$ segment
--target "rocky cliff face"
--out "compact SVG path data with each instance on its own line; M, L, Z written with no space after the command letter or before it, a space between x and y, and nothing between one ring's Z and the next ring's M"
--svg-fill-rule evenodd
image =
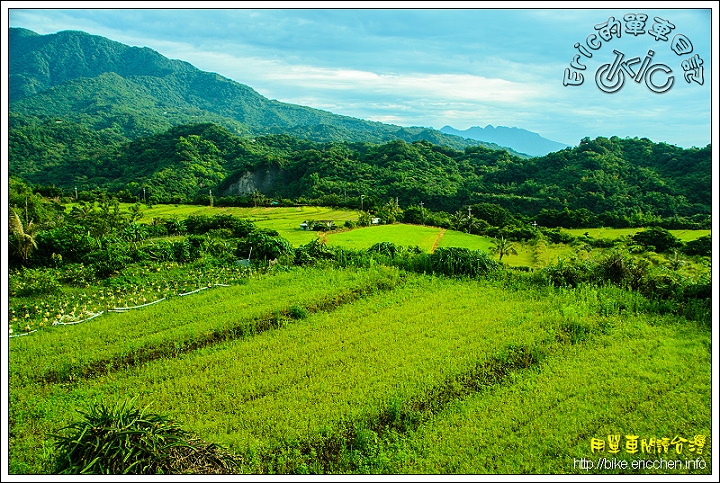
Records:
M230 184L227 188L222 191L221 195L225 196L240 195L246 195L256 191L263 193L267 193L273 186L281 171L276 168L260 169L254 172L247 171L243 174L235 181Z

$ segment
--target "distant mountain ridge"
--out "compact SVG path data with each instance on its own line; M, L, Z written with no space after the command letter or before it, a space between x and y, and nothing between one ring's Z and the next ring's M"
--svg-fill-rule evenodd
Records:
M493 143L503 146L509 147L518 152L533 156L542 156L571 146L544 138L537 133L514 127L508 127L502 126L494 127L489 124L484 128L477 126L464 130L459 130L455 129L450 126L445 126L439 130L445 133L476 140Z
M175 126L203 122L213 122L241 135L291 134L298 137L322 142L335 141L374 142L379 143L397 139L409 142L425 140L457 149L473 146L504 149L515 155L521 154L496 144L459 137L424 127L404 127L340 115L317 109L268 99L250 87L217 74L200 70L186 62L167 58L147 47L133 47L99 36L80 31L66 31L45 35L21 28L10 28L8 37L9 49L9 97L11 114L22 117L29 122L44 122L55 117L85 125L95 130L112 129L130 139L164 132Z

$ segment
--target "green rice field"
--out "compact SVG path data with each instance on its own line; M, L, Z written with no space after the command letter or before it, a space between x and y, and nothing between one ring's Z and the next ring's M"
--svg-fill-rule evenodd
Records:
M591 475L708 476L713 472L712 321L673 309L672 301L646 298L640 292L609 284L582 284L572 288L537 282L540 269L562 258L583 255L582 247L542 242L516 244L518 254L504 257L503 264L537 270L503 270L475 279L410 272L369 257L350 269L330 264L253 267L160 263L150 268L130 267L98 286L64 288L60 294L16 302L9 314L19 329L22 320L44 320L37 331L11 335L8 341L8 458L10 475L52 475L58 451L54 438L92 406L113 406L136 397L136 405L166 416L201 440L222 448L235 457L234 475L336 474L341 475L565 475L575 478ZM493 239L429 226L395 224L322 232L300 230L302 220L357 221L357 212L324 208L216 208L191 206L156 206L143 211L142 223L159 217L228 214L250 219L259 227L275 229L296 248L320 237L330 246L363 250L383 241L429 253L438 248L457 247L488 251ZM627 230L591 229L570 233L610 239L629 235ZM676 232L685 241L710 233ZM94 315L81 321L75 314Z
M11 473L43 473L52 455L51 435L79 415L76 411L93 402L113 403L137 395L139 404L170 416L188 430L241 456L238 473L585 474L577 465L582 458L616 457L629 463L649 456L624 450L617 454L593 451L590 446L618 434L623 438L681 438L694 441L710 435L710 331L698 323L653 313L642 296L616 289L511 288L501 283L416 275L381 266L367 269L298 269L257 275L238 285L219 287L123 313L108 314L84 324L54 328L9 341ZM702 461L711 462L711 448L707 438ZM683 468L675 474L705 474L704 470ZM643 474L657 471L614 471L608 473Z

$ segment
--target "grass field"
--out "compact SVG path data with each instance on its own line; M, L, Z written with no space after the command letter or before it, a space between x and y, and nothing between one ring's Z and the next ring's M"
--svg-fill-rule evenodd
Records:
M211 216L221 214L228 214L252 220L260 228L269 228L278 231L280 235L296 247L310 242L318 236L318 232L301 230L299 225L304 221L332 220L340 228L346 220L357 221L359 212L352 210L340 210L331 208L306 206L298 207L260 207L254 208L197 206L189 205L155 205L142 211L143 215L141 222L150 222L154 218L164 218L175 217L184 218L191 215L200 215ZM131 204L121 204L121 210L127 210Z
M306 244L323 235L319 232L300 230L300 224L304 221L332 220L339 229L348 220L357 222L358 212L354 210L342 210L324 207L260 207L254 208L198 206L194 205L156 205L143 209L141 222L150 222L153 218L174 217L184 218L191 215L207 215L228 214L252 220L258 227L274 229L295 247ZM461 247L476 250L488 250L492 244L491 238L428 226L400 224L367 227L327 234L327 243L355 249L366 249L376 243L386 241L403 246L418 246L424 251L432 251L434 247ZM503 261L510 265L536 267L572 253L566 246L544 246L540 256L535 248L518 244L518 255L509 257ZM586 233L595 238L614 239L626 237L643 229L641 228L578 228L580 229L561 229L578 238ZM710 230L669 230L673 235L685 242L710 234ZM122 202L121 209L125 211L132 205Z
M543 287L508 287L501 283L424 276L380 267L362 270L302 269L258 275L239 285L208 290L127 313L104 316L84 325L57 328L9 341L9 447L10 473L46 473L53 454L50 435L78 417L78 410L93 402L113 403L137 395L140 405L175 418L184 428L241 456L242 473L523 474L586 474L576 463L579 458L613 457L609 451L592 452L591 443L619 434L624 442L618 458L629 461L651 456L626 452L625 440L632 434L644 439L709 436L711 427L710 330L701 324L653 312L652 305L635 293L613 288L568 290ZM712 447L708 440L701 458L711 463ZM708 474L709 466L704 471L683 469L672 474Z
M532 281L539 272L508 270L486 279L459 279L408 272L373 261L359 268L273 266L260 269L169 263L154 268L132 267L95 287L67 289L42 301L22 299L9 315L20 320L47 320L41 330L8 340L8 458L10 475L51 474L56 453L52 438L91 404L113 405L137 396L139 406L167 416L204 441L220 445L238 457L237 474L266 474L549 475L626 474L709 475L713 467L712 414L712 320L687 320L666 301L647 300L637 292L613 286L554 287ZM275 229L296 247L322 236L331 245L363 250L381 241L429 252L440 246L488 251L493 239L427 226L400 224L374 226L324 233L299 230L305 220L357 220L357 212L319 208L218 208L187 206L156 206L143 212L143 222L158 217L228 214L250 219L259 227ZM509 266L544 267L561 257L591 256L583 247L537 243L516 243L518 254L502 258ZM104 312L94 319L74 325L58 326L46 323L77 311ZM571 234L616 239L632 231L589 228ZM675 462L673 468L640 465L662 459ZM158 303L120 312L109 312L110 307L134 306L154 301ZM710 232L673 232L686 241ZM608 461L623 462L629 467L606 467ZM653 263L664 263L662 256L653 253Z
M388 241L400 246L411 247L417 246L425 252L430 252L439 238L443 230L436 227L402 224L393 224L391 225L381 225L358 228L347 231L332 233L327 236L328 245L335 245L355 249L366 249L379 242Z
M627 237L643 230L643 228L580 228L576 229L562 229L567 232L576 237L581 236L586 233L594 238L613 239ZM690 241L710 234L712 230L669 230L675 237L684 242Z

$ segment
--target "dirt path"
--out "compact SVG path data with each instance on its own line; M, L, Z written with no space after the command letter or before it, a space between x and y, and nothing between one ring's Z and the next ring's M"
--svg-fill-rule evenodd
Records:
M440 240L443 236L445 232L445 229L441 229L441 230L433 244L431 251L432 254L438 246Z

